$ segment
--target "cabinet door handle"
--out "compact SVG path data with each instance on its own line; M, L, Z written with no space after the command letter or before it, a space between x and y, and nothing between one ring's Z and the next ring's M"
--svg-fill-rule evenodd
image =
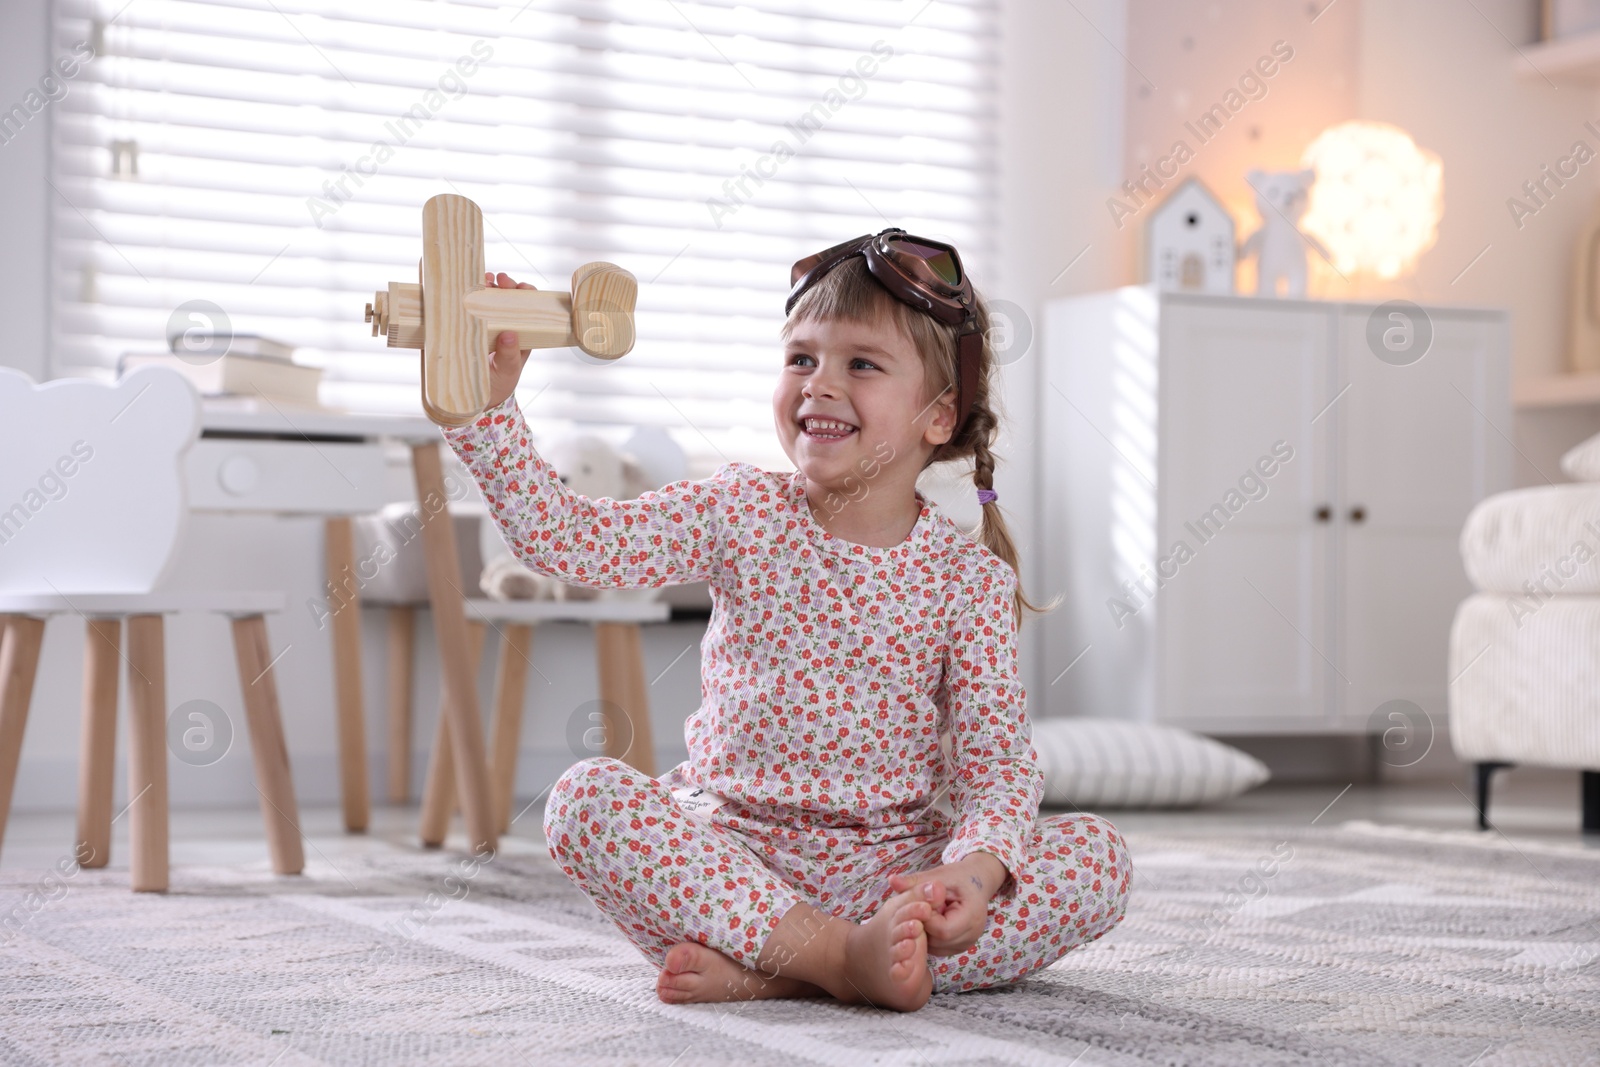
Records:
M1314 514L1317 521L1322 522L1327 522L1331 520L1332 510L1328 505L1322 505L1317 508Z
M1349 515L1350 521L1354 523L1360 523L1364 521L1366 517L1365 508L1359 505L1351 508Z

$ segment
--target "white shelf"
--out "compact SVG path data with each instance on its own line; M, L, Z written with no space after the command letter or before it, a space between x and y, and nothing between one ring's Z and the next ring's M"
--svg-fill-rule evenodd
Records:
M1590 31L1563 38L1521 47L1512 59L1514 72L1520 79L1535 81L1547 79L1553 82L1573 84L1600 84L1600 31Z

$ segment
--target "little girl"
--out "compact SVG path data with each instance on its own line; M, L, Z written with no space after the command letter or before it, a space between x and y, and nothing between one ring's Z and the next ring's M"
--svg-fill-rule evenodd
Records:
M512 392L526 358L510 331L496 339L491 411L444 435L476 478L511 550L534 571L591 586L626 589L708 581L714 605L702 648L702 703L685 724L689 758L656 780L609 756L577 762L551 787L543 823L549 851L564 871L659 969L657 996L671 1003L825 995L909 1012L938 992L972 990L1013 982L1103 934L1123 918L1131 873L1125 845L1112 824L1088 814L1037 817L1042 787L1014 643L1023 608L1015 555L992 486L995 432L988 308L964 275L955 249L891 229L828 249L795 265L772 413L792 474L726 462L707 480L678 482L631 500L588 499L568 489L535 451ZM915 488L918 474L934 461L972 459L983 519L975 541ZM503 273L488 285L517 285Z

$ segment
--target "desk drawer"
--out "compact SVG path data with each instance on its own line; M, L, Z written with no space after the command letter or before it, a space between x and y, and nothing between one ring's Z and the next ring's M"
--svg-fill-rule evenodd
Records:
M194 443L185 459L189 508L206 511L295 512L313 514L347 514L379 510L389 499L389 481L383 447L379 442L320 442L268 441L222 438L201 438Z

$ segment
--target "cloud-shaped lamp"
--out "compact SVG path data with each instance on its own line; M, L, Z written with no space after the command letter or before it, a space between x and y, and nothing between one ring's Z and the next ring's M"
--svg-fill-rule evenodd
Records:
M1341 274L1368 273L1391 280L1412 270L1419 257L1435 243L1442 210L1442 166L1438 155L1420 148L1404 130L1389 124L1352 120L1327 128L1307 147L1300 164L1315 169L1317 178L1300 228L1326 245L1334 266Z

